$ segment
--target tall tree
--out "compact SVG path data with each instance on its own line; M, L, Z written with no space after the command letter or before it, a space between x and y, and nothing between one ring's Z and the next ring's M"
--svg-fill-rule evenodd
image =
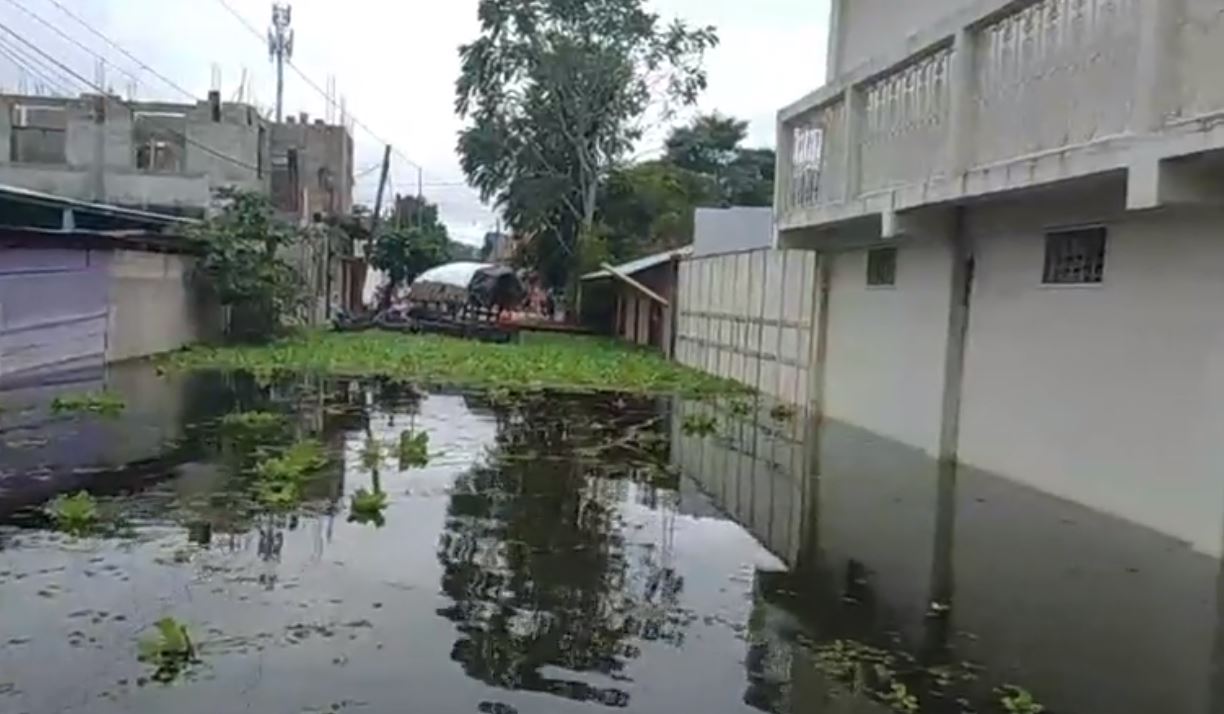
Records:
M741 146L747 137L748 122L714 113L697 117L691 124L674 129L666 141L666 161L680 168L714 177L720 188L721 205L766 206L772 205L773 195L775 152L771 149L748 149Z
M679 20L665 26L637 0L480 0L481 37L461 48L462 71L456 87L456 111L471 124L460 134L459 147L464 173L486 200L495 200L503 209L513 229L525 235L553 235L570 267L579 263L578 235L594 233L601 185L611 169L641 135L643 118L658 104L665 115L674 103L691 104L707 84L701 64L705 50L718 43L713 28L691 28Z

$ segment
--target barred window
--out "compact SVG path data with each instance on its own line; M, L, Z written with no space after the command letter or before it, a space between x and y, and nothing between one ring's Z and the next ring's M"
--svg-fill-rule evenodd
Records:
M866 281L868 286L896 286L896 276L897 254L896 248L879 248L870 250L867 257L867 272Z
M1100 284L1103 280L1107 234L1106 227L1091 227L1047 233L1045 239L1045 258L1043 278L1043 284Z

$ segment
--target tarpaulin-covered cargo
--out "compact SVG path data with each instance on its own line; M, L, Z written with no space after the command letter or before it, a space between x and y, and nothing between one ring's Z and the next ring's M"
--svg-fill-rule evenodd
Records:
M470 304L486 308L514 308L520 304L526 292L521 282L512 269L499 265L471 262L455 262L435 267L421 274L413 283L409 292L409 300L416 303L441 303L459 306Z

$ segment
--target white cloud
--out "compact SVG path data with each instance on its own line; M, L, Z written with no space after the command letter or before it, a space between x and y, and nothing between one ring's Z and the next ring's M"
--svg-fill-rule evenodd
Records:
M365 0L294 0L293 23L296 34L295 64L322 87L332 74L352 113L396 148L391 179L400 193L416 193L418 171L402 157L406 156L424 168L425 195L439 203L441 215L457 238L476 243L497 219L472 190L452 184L463 180L454 148L460 123L453 111L454 81L459 69L457 47L477 36L476 0L448 0L444 2ZM750 120L750 140L757 145L773 145L775 110L817 86L823 80L828 0L655 0L652 7L665 18L681 17L693 24L717 26L722 42L708 57L710 86L698 109L717 110ZM271 106L275 93L275 76L265 45L223 8L220 0L57 0L191 93L201 96L210 88L214 64L220 69L223 95L233 97L245 68L259 102ZM20 0L25 6L142 79L139 96L182 100L181 94L144 72L64 15L48 0ZM26 16L5 10L3 21L92 80L95 71L93 58ZM291 72L287 72L285 109L324 117L326 101ZM271 4L266 0L225 0L261 32L268 25ZM378 163L382 149L379 141L358 127L354 132L358 170ZM377 171L358 181L357 200L372 203ZM0 85L13 86L16 72L0 57ZM113 67L106 74L117 90L126 90L128 79Z

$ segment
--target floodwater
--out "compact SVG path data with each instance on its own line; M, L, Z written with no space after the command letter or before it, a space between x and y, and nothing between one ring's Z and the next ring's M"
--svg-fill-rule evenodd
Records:
M1165 536L987 474L945 469L904 448L836 423L817 426L763 405L700 403L671 398L429 391L383 381L160 375L137 363L82 381L0 393L0 712L522 712L829 712L1212 713L1224 710L1224 611L1219 560ZM321 440L333 459L288 505L261 506L252 489L252 464L295 440ZM80 537L59 532L45 511L49 498L84 488L96 495L104 526ZM47 407L55 395L99 388L98 378L125 397L128 407L118 416L54 414ZM169 670L139 656L163 617L187 628L194 653ZM397 445L403 432L428 433L428 465L400 464ZM353 519L350 498L360 489L387 494L380 518ZM257 411L282 415L271 430L235 431L223 416Z

